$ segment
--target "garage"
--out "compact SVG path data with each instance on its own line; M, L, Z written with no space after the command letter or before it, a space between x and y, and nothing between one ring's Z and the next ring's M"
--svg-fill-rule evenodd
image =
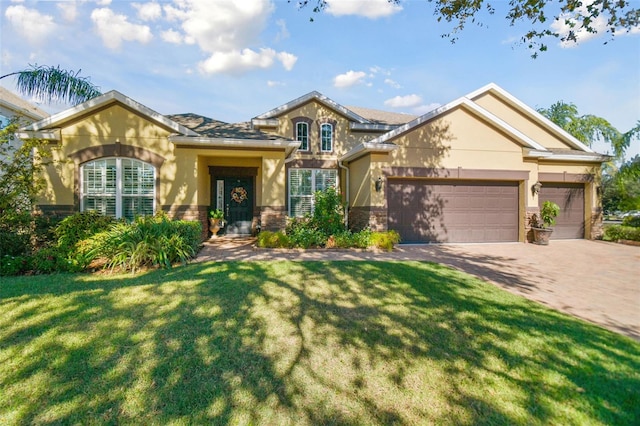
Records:
M553 201L560 206L560 214L556 219L556 223L551 239L579 239L584 238L585 231L584 192L584 185L579 183L552 183L542 182L542 186L539 193L540 204L547 200Z
M388 188L388 228L395 230L399 233L404 243L512 242L518 241L519 229L519 191L518 182L461 181L448 181L397 179L389 179Z

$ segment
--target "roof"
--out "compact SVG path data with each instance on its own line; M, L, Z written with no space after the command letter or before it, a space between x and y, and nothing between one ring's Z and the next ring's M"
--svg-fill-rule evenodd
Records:
M284 104L258 116L253 119L256 120L266 120L275 118L282 114L305 104L310 101L314 100L342 114L350 120L357 123L369 123L369 121L354 112L316 91L313 91Z
M407 123L417 118L419 116L408 114L391 112L355 106L347 106L348 109L371 122L371 123L389 125L399 125Z
M220 139L237 139L260 140L281 140L282 138L252 128L250 122L235 123L233 124L220 121L193 113L181 113L183 114L166 115L167 118L203 136Z
M41 120L21 129L26 132L36 132L49 129L53 129L69 121L86 115L92 112L111 104L119 103L126 106L149 120L158 124L179 134L191 136L199 136L196 132L171 120L155 111L115 90L111 91L49 117Z
M16 94L5 88L0 87L0 113L6 116L22 116L34 121L37 121L49 116L49 114L35 105L23 99Z

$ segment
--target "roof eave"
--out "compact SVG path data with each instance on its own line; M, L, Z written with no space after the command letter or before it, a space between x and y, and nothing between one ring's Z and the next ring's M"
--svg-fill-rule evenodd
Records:
M39 131L20 131L16 133L17 137L24 140L31 139L39 139L53 141L61 141L61 131L58 127L57 129L51 129Z
M226 138L213 138L200 136L196 137L190 137L178 135L171 135L168 140L177 146L183 145L194 146L202 146L203 148L236 149L282 149L287 156L299 146L299 141L292 141L284 139L270 140L257 140Z
M366 142L361 143L339 158L339 161L343 162L347 162L355 160L369 153L389 153L399 148L398 146L393 144L383 144Z
M114 90L109 92L39 121L31 124L20 130L27 131L38 131L46 129L81 116L112 102L119 102L123 104L144 116L178 133L189 136L198 136L198 133L181 125L154 111L140 103Z

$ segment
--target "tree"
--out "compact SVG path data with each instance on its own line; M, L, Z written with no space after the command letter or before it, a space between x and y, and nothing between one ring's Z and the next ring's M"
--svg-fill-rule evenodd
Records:
M612 169L603 174L602 181L602 189L603 187L602 199L603 209L606 211L617 211L640 210L640 155L636 155L634 158L624 163L618 170Z
M30 248L31 231L34 224L32 218L32 207L44 185L44 181L41 171L48 161L48 151L43 149L46 145L46 141L31 139L16 143L15 134L20 126L18 120L14 119L4 128L0 130L0 257L4 255L21 255L26 253Z
M18 76L16 86L19 92L26 96L29 96L41 99L46 103L57 101L68 103L74 105L84 102L101 94L99 88L91 83L89 77L79 77L81 70L75 72L62 69L58 66L46 66L30 65L28 69L21 71L14 72L0 76L1 79L11 76Z
M537 51L532 56L537 57L538 52L547 51L547 45L541 41L547 37L552 37L564 42L577 42L579 32L595 33L602 32L609 33L612 37L621 32L628 32L638 27L640 23L640 9L631 6L629 0L509 0L509 7L505 17L511 26L523 21L531 28L522 36L521 41ZM442 36L456 42L457 34L462 31L469 22L482 26L482 22L479 15L484 11L494 15L496 11L489 0L426 0L435 6L434 13L438 22L443 20L456 26L451 32ZM296 3L303 7L310 3L315 5L312 11L319 13L327 7L327 0L304 0ZM553 27L546 22L551 19L566 26L567 31L562 33L557 25ZM403 0L386 0L391 3L401 4Z
M580 115L575 104L559 101L547 108L539 108L537 111L546 117L585 144L590 146L597 140L602 140L611 145L616 159L622 160L627 149L630 145L632 141L640 138L640 120L632 130L623 133L618 130L605 119L594 115Z

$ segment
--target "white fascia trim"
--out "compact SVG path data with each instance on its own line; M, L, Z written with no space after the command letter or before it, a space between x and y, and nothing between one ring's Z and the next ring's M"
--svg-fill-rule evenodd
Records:
M39 121L24 128L22 130L29 131L33 130L37 131L58 125L60 123L83 115L102 106L115 101L122 103L140 114L169 128L180 134L191 136L199 136L197 133L177 123L124 95L117 91L113 90L102 95Z
M207 147L243 149L282 149L288 154L297 149L300 143L297 141L283 140L252 140L242 139L220 138L196 137L190 137L178 135L169 136L169 141L176 145L187 145Z
M275 117L285 112L314 99L330 108L335 110L346 116L351 120L360 123L369 123L369 121L327 97L316 91L313 91L287 103L273 109L254 118L255 119L267 119Z
M611 159L612 157L602 155L594 153L594 155L582 155L560 154L554 154L548 157L543 158L546 161L562 161L589 162L600 163L605 162Z
M554 134L567 142L575 148L582 151L590 153L594 153L594 151L569 133L531 107L524 103L496 84L494 83L489 83L489 84L465 96L471 100L487 92L493 91L495 93L504 100L527 114L533 119L547 128Z
M402 126L371 141L373 143L382 143L390 139L406 132L438 116L459 106L466 107L472 112L490 122L528 147L542 151L546 151L546 148L522 133L488 111L476 104L466 97L463 97L433 110Z
M388 153L398 149L398 146L393 144L383 144L368 142L363 142L352 149L339 158L339 162L348 162L368 153Z
M60 129L50 129L52 130L36 131L25 131L17 132L16 135L19 138L24 140L31 139L37 139L57 141L61 141L61 133Z
M528 158L544 158L552 156L554 154L550 151L546 151L548 150L543 151L526 148L523 148L523 157Z
M400 125L390 125L361 123L357 123L351 122L350 125L350 129L356 131L390 131L395 129Z
M31 121L36 121L41 120L48 115L43 115L37 112L17 105L7 100L0 99L0 111L5 115L10 114L9 119L10 116L19 117L25 117Z
M277 127L279 123L279 119L261 119L253 118L251 121L252 126L271 127Z

